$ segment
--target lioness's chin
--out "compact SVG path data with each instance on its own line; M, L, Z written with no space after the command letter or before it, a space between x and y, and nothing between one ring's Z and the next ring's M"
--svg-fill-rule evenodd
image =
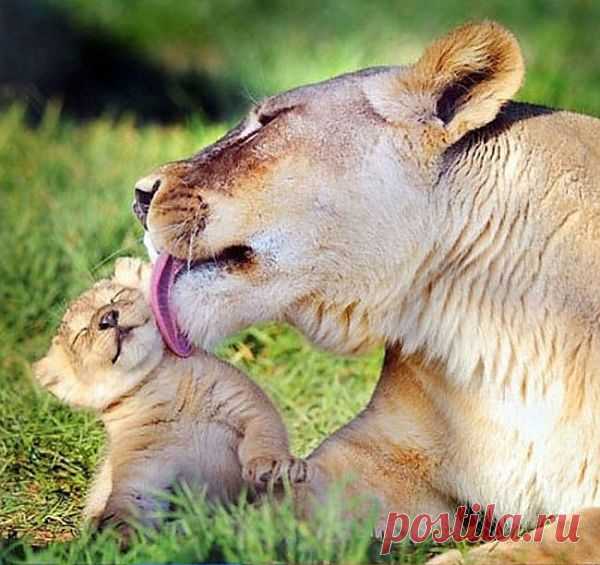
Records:
M148 257L150 259L151 263L155 263L159 255L159 252L153 242L150 233L147 231L144 232L143 242L145 247L147 251Z
M211 350L226 338L255 323L266 321L277 321L283 318L286 294L277 281L257 283L249 280L244 272L220 268L213 264L207 264L180 275L173 289L172 301L178 326L195 345L207 350Z

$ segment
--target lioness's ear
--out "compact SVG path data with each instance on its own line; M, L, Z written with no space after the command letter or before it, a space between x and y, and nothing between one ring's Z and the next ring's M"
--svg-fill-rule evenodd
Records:
M384 90L369 97L375 109L392 122L416 119L421 122L436 124L440 127L448 144L454 143L469 131L482 127L494 119L505 102L515 95L521 85L524 75L524 62L517 39L506 29L493 21L461 26L429 46L415 65L401 72Z

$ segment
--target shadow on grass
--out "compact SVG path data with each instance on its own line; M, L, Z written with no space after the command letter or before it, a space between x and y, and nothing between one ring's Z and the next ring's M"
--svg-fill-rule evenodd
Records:
M29 118L35 123L42 116L48 100L57 99L62 103L64 113L76 119L88 119L103 115L117 117L127 113L135 115L139 121L167 123L181 120L194 113L199 113L209 120L222 120L241 110L246 103L241 86L221 77L202 72L171 72L144 58L123 43L99 29L84 29L76 27L65 12L40 0L1 0L0 9L0 101L4 104L17 100L27 105Z

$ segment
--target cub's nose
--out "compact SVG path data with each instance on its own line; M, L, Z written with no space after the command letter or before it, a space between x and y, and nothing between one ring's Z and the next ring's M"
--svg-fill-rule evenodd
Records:
M119 312L116 310L111 310L102 315L102 316L97 327L101 330L109 329L110 328L114 328L118 326L119 316Z
M135 186L134 193L133 211L134 213L145 229L147 229L147 217L151 202L154 196L159 189L163 181L162 176L154 174L143 178L138 181Z

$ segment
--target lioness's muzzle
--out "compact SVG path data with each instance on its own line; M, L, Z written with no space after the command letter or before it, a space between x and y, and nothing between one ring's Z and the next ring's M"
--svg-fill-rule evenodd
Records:
M151 175L142 179L136 184L134 192L133 212L141 223L146 230L147 228L147 217L151 202L154 196L162 184L162 178L156 175Z

